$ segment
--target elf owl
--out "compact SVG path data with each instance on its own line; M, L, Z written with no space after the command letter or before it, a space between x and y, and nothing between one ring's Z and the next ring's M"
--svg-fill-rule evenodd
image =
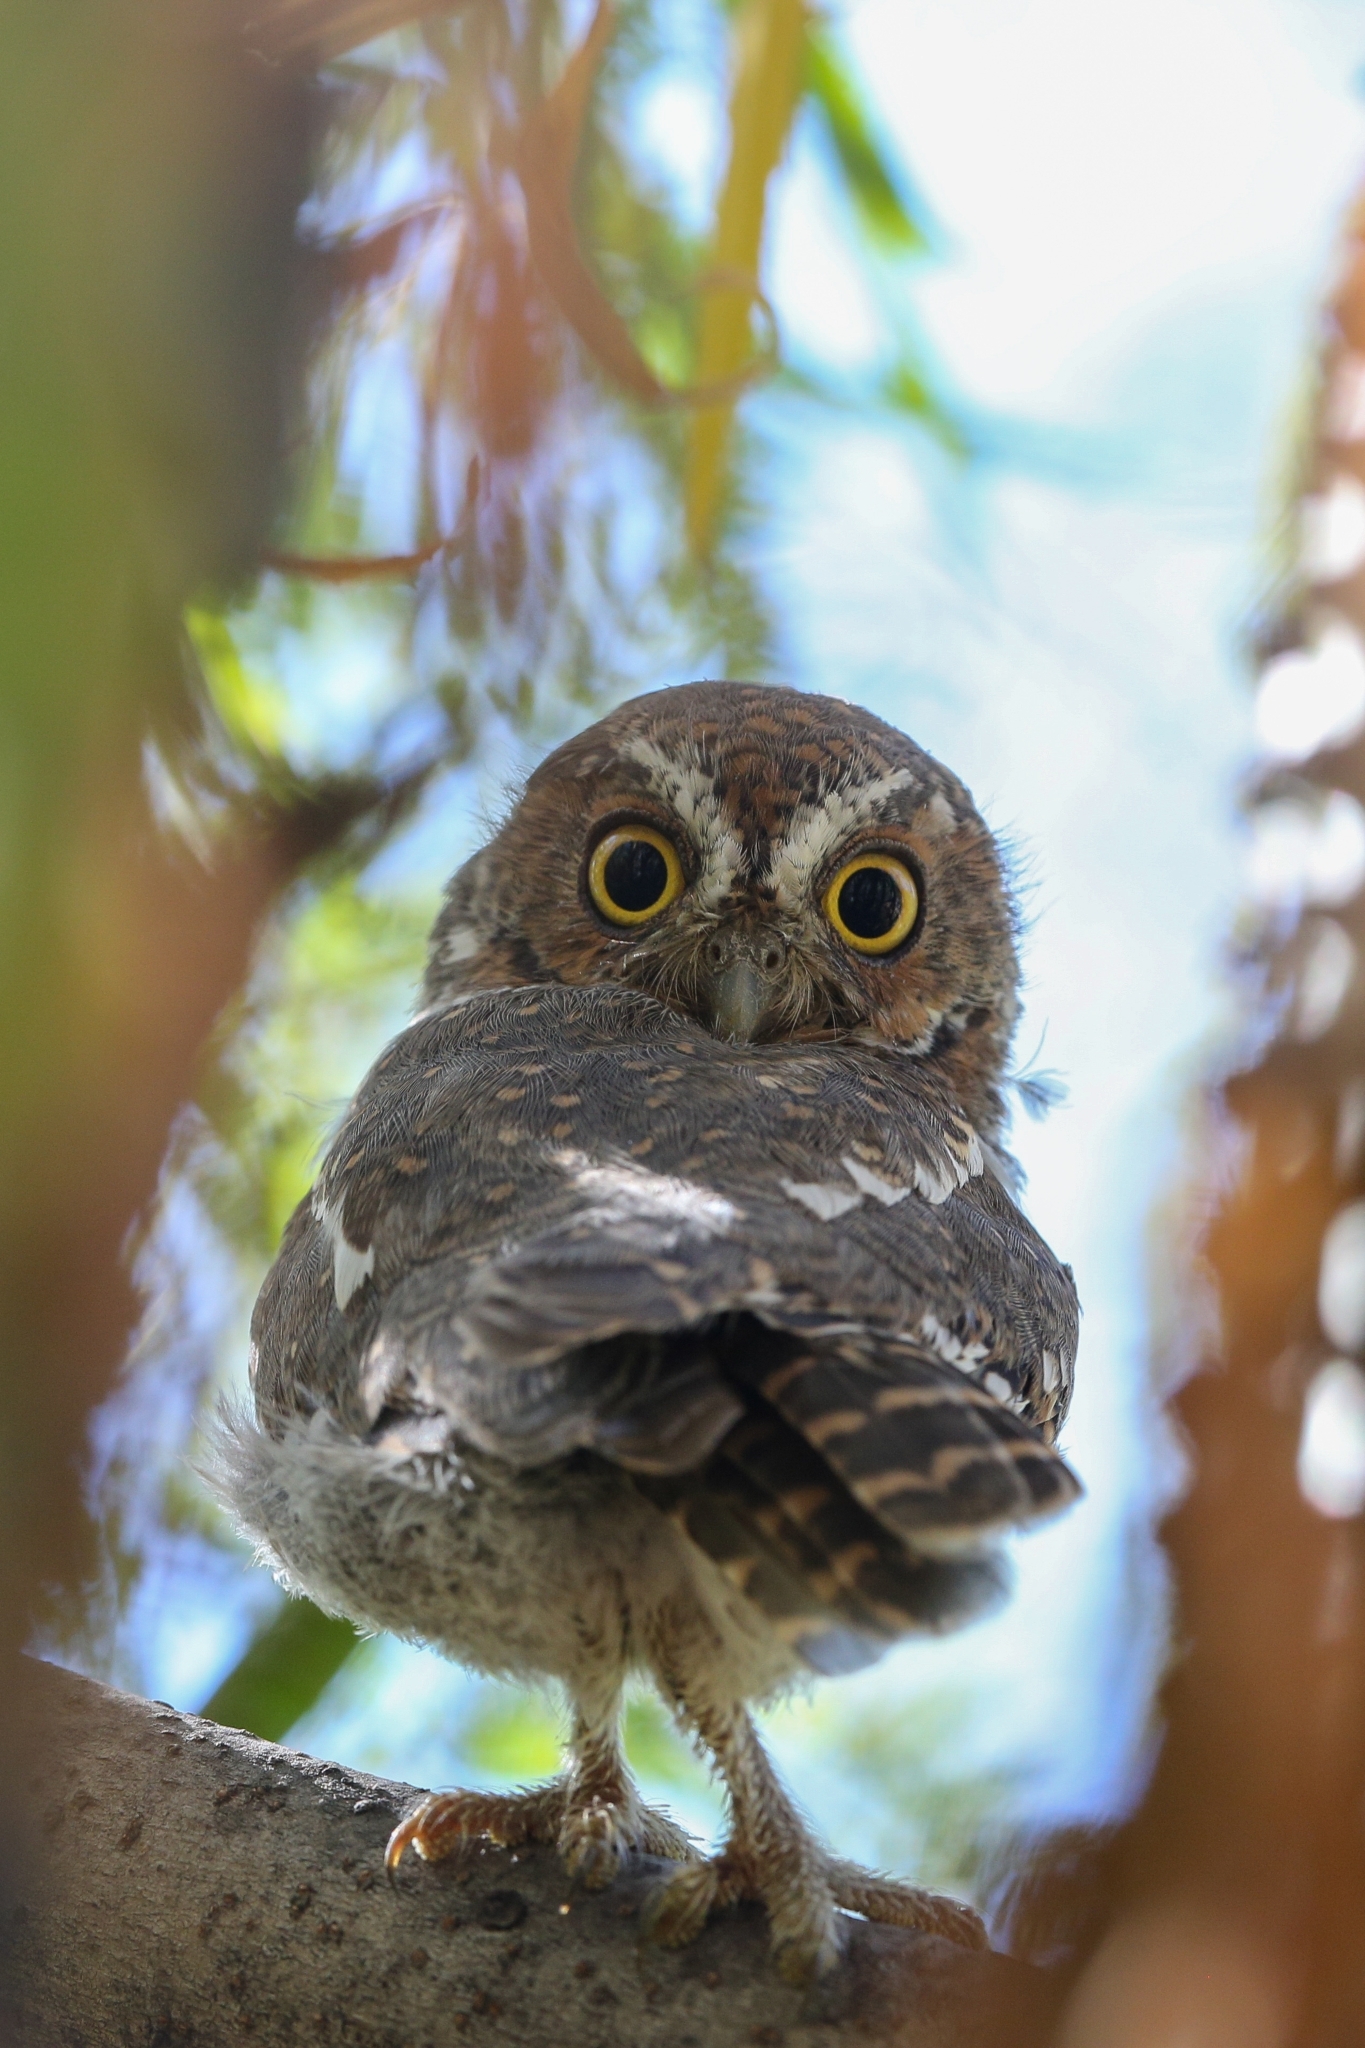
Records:
M981 1924L966 1907L831 1856L808 1831L762 1748L749 1711L807 1674L854 1671L912 1631L943 1631L983 1611L1003 1590L997 1538L1066 1506L1079 1487L1053 1445L1068 1404L1078 1321L1072 1278L1021 1215L1001 1126L1017 985L1015 921L996 846L961 783L905 736L853 705L779 688L702 682L631 701L546 759L495 836L454 876L432 935L421 1011L363 1081L265 1284L253 1320L253 1412L224 1423L217 1480L239 1521L287 1583L362 1626L423 1640L482 1672L561 1680L571 1715L563 1775L515 1795L430 1795L393 1833L388 1857L442 1858L471 1836L554 1842L579 1882L603 1886L633 1849L674 1861L646 1914L656 1940L688 1942L718 1905L746 1896L765 1902L780 1968L796 1980L834 1964L849 1911L979 1944ZM727 1838L709 1857L637 1794L620 1745L621 1688L644 1672L715 1765L729 1798Z

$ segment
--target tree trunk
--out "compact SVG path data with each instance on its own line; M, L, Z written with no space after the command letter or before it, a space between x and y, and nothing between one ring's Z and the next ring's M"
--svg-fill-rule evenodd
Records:
M605 1893L574 1891L551 1850L509 1852L484 1844L439 1867L408 1860L390 1885L382 1868L387 1833L414 1795L411 1788L357 1774L32 1662L16 1674L38 1767L25 1788L36 1846L25 1901L13 1910L2 2013L18 2043L93 2048L181 2044L428 2044L463 2037L558 2048L706 2048L770 2043L772 2048L1032 2048L1046 2039L1052 2001L1046 1973L914 1933L850 1922L849 1957L832 1978L803 1995L775 1975L761 1912L745 1910L720 1917L691 1949L669 1953L639 1943L638 1907L663 1866L642 1857Z

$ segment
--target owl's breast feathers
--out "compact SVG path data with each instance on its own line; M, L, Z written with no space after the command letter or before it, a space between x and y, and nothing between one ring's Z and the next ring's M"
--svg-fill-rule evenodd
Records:
M714 1039L648 998L620 989L548 986L469 996L420 1020L391 1043L358 1092L310 1198L296 1213L253 1318L255 1397L264 1422L321 1408L417 1471L462 1440L524 1469L586 1452L622 1466L822 1669L863 1661L908 1627L946 1625L992 1595L998 1579L980 1552L983 1538L1066 1507L1080 1488L1051 1445L1069 1400L1079 1312L1071 1277L1017 1210L931 1065L866 1043L737 1045Z

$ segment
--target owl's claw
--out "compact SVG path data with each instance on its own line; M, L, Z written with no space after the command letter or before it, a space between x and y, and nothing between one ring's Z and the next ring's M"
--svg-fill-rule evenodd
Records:
M987 1941L983 1923L971 1909L957 1901L819 1853L795 1863L786 1856L765 1871L755 1857L732 1844L715 1857L689 1865L659 1886L646 1907L643 1925L646 1937L665 1947L682 1947L695 1940L714 1911L745 1897L763 1902L769 1913L773 1952L780 1974L798 1985L828 1974L842 1953L846 1928L839 1907L876 1921L930 1932L969 1948L985 1948Z
M392 1832L385 1853L385 1866L391 1876L410 1847L427 1863L443 1860L465 1843L481 1837L510 1848L534 1841L557 1846L570 1875L589 1889L602 1889L614 1879L626 1854L636 1851L685 1862L698 1854L687 1835L668 1818L629 1795L616 1802L596 1793L580 1802L571 1776L509 1795L464 1791L429 1794Z
M570 1876L590 1890L603 1889L613 1881L627 1855L637 1851L683 1863L694 1862L699 1854L689 1837L671 1819L633 1799L617 1803L598 1796L579 1807L569 1800L558 1835L558 1848Z
M973 1908L954 1898L918 1887L906 1881L884 1876L854 1863L830 1857L824 1871L834 1900L840 1907L874 1921L930 1933L967 1949L983 1950L990 1946L985 1924Z
M532 1841L555 1841L564 1805L564 1788L559 1782L506 1795L466 1791L430 1794L393 1830L385 1851L385 1868L392 1874L410 1846L426 1862L442 1861L464 1843L482 1837L511 1848Z
M698 1937L712 1913L743 1898L761 1901L768 1910L774 1956L780 1975L798 1985L829 1973L841 1956L843 1929L832 1893L817 1858L803 1858L796 1867L788 1860L766 1872L732 1843L716 1856L689 1867L664 1882L647 1905L644 1920L645 1936L670 1949L687 1945Z
M700 1935L710 1915L742 1895L742 1886L735 1871L722 1854L690 1863L687 1867L663 1882L647 1901L642 1918L642 1930L646 1938L665 1948L678 1948L688 1945Z

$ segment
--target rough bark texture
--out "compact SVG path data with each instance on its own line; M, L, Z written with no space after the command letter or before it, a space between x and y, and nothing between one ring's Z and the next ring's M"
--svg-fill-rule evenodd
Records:
M484 1845L443 1866L404 1865L391 1885L383 1877L384 1842L413 1789L348 1771L38 1664L17 1676L39 1766L27 1785L37 1844L25 1900L10 1912L4 2006L15 2039L26 2044L159 2044L323 2043L424 2044L464 2039L573 2048L727 2048L740 2043L785 2048L1030 2048L1046 2039L1052 1989L1045 1975L1002 1957L970 1954L933 1938L853 1922L849 1958L834 1979L803 1995L773 1973L761 1914L742 1912L718 1920L692 1949L673 1954L640 1945L637 1908L661 1866L644 1858L605 1894L575 1893L549 1850L512 1853Z

